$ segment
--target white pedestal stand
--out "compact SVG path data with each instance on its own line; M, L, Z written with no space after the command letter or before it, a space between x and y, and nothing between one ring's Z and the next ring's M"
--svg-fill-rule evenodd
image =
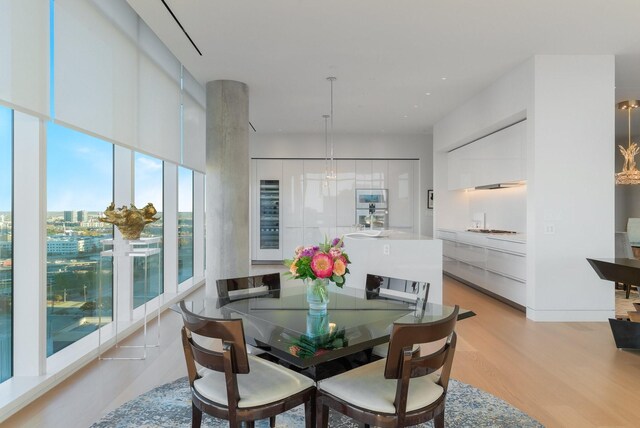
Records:
M98 359L103 360L145 360L147 355L147 348L160 347L160 304L157 309L157 339L155 344L147 344L147 328L148 318L147 303L149 295L149 278L147 266L149 257L156 255L160 258L161 250L160 246L161 240L160 236L152 238L142 238L138 240L123 241L123 246L121 250L114 247L113 239L103 240L103 250L100 254L101 258L100 265L98 299ZM119 345L118 332L118 319L120 315L119 307L119 288L118 273L123 263L128 263L133 267L133 260L138 257L144 259L144 268L143 341L143 345ZM103 310L102 293L102 258L113 258L113 291L112 320L116 348L142 348L142 355L134 357L102 357L102 314ZM161 278L161 271L162 260L158 262L158 278ZM130 292L133 293L133 285Z

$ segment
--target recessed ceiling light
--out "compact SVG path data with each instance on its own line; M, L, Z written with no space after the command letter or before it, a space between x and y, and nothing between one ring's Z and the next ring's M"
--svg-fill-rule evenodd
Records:
M441 80L447 80L447 77L442 77Z
M426 92L426 93L424 94L428 96L432 94L430 92Z
M408 115L405 115L402 117L407 118L408 118Z
M412 107L416 108L420 107L416 104Z

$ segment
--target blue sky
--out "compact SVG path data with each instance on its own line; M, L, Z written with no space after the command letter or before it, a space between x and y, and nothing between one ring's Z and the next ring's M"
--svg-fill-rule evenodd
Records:
M12 187L11 172L12 151L11 153L12 131L11 123L12 119L12 113L10 109L0 106L0 211L10 211L12 202L11 195Z
M113 145L97 138L48 122L47 130L47 211L75 210L102 211L113 201ZM163 161L136 152L135 157L135 203L139 208L151 201L159 212L163 210ZM11 110L0 106L0 211L10 211L11 204ZM190 169L178 167L179 211L192 211L193 197L193 174Z
M47 211L54 211L75 210L104 211L113 199L113 145L96 138L63 127L49 122L47 126Z

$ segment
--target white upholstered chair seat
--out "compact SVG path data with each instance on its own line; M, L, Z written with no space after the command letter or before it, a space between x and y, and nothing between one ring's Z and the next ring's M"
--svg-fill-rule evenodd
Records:
M240 398L238 408L249 408L263 405L284 399L294 394L313 386L314 382L305 376L273 363L256 357L249 356L250 372L246 374L238 374L237 379ZM198 373L203 377L194 381L194 388L206 398L216 403L227 406L227 392L224 373L201 368Z
M393 414L396 412L394 404L397 383L397 379L385 379L384 374L386 359L382 359L346 372L328 379L318 382L317 388L351 404L358 407L379 413ZM434 402L443 395L444 391L442 387L436 383L440 376L435 374L410 379L406 410L410 412L424 407Z

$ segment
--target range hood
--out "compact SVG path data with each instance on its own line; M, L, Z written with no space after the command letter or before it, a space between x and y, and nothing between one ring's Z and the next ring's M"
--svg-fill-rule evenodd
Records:
M475 190L488 190L499 189L510 188L519 186L523 185L523 183L517 182L511 182L509 183L499 183L486 185L478 186L475 187Z

